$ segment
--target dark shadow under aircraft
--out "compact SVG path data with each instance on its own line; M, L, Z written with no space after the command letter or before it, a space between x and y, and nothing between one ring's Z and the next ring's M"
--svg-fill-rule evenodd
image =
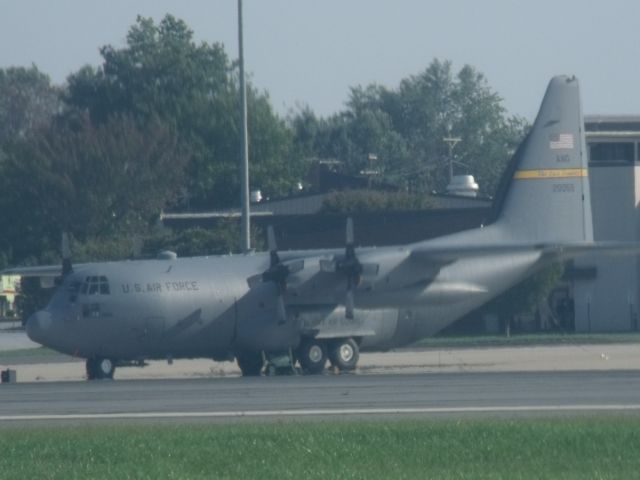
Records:
M596 250L622 250L628 246L593 243L587 162L578 82L574 77L560 76L551 79L532 130L517 150L502 181L493 222L483 227L412 244L380 248L354 248L352 223L348 222L345 249L278 252L270 232L270 252L241 255L182 258L169 254L154 260L128 261L71 265L67 252L62 267L15 268L5 272L26 275L57 275L63 277L49 305L26 320L28 337L55 350L87 359L87 378L112 378L116 363L152 359L205 357L219 360L236 359L244 375L260 374L266 356L279 352L291 352L305 373L320 373L328 360L342 370L353 370L358 360L359 348L374 345L396 346L436 332L552 262Z

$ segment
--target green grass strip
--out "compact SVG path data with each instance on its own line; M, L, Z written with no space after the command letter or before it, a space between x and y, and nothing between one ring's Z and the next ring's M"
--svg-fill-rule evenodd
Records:
M360 422L356 421L330 422L244 424L94 426L52 428L26 428L4 427L0 431L0 478L5 479L242 479L537 479L630 479L640 477L640 417L581 417L516 420L431 420Z

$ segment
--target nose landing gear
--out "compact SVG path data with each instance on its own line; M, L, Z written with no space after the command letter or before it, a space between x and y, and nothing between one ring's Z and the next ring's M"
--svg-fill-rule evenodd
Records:
M356 369L359 358L359 346L356 340L349 338L320 339L312 338L304 338L295 352L288 351L270 352L252 352L244 351L236 353L236 359L243 376L260 376L264 371L264 375L290 375L300 371L305 375L315 375L323 373L328 359L336 372L352 372ZM300 368L295 368L297 363Z

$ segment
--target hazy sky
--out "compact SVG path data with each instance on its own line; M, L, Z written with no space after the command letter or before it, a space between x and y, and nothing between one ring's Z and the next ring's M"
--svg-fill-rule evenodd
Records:
M434 58L452 60L456 71L467 62L485 74L492 88L502 96L508 112L533 119L550 76L563 73L574 74L580 79L586 114L640 114L640 2L633 0L512 0L244 0L246 68L258 88L267 90L278 113L306 104L323 116L341 110L351 86L378 83L394 88L402 78L423 71ZM0 67L36 64L40 70L50 75L55 83L64 83L66 76L85 64L100 65L99 47L107 44L124 46L126 34L138 14L159 20L168 12L186 21L198 40L223 43L230 57L237 58L237 0L0 0Z

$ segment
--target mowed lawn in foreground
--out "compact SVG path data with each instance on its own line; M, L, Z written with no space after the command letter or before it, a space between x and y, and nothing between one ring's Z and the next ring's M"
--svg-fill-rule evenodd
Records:
M453 479L535 479L548 478L577 479L640 478L640 416L609 416L534 419L360 421L244 424L89 426L36 428L0 427L0 478L15 479L37 478L86 479L182 479L200 478L223 479L411 479L430 478Z

